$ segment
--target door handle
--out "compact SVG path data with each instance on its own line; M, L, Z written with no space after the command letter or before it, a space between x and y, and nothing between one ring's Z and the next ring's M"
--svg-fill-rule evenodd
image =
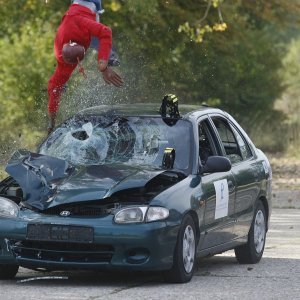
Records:
M235 186L231 180L229 180L228 183L228 188L229 192L234 192L235 188Z

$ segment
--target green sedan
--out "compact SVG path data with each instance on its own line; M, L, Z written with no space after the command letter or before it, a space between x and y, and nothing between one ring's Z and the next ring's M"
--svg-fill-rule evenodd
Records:
M102 106L86 109L67 120L53 131L34 153L24 150L16 151L5 168L9 176L0 183L0 279L11 279L17 274L19 266L36 270L101 269L162 271L166 281L183 283L192 280L197 258L220 253L234 248L238 263L250 264L259 262L263 254L271 211L271 187L272 173L269 162L261 150L257 149L244 131L230 115L218 109L206 107L181 106L180 111L157 110L156 106L148 104Z

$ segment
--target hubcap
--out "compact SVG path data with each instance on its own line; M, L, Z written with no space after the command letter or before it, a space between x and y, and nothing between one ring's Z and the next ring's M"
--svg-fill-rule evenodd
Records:
M265 220L263 212L260 210L259 210L256 215L255 219L254 228L254 242L255 248L257 253L261 253L261 252L263 249L265 242L265 232L266 234Z
M183 261L184 267L186 272L189 273L192 271L194 263L195 253L195 239L194 232L191 226L189 224L185 229L184 235L183 238Z

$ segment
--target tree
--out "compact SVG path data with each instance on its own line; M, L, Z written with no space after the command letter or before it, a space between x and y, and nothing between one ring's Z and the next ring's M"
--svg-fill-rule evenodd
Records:
M276 103L276 108L284 112L287 117L286 122L287 130L284 135L287 136L289 143L289 147L288 149L291 154L295 154L299 157L300 135L300 120L299 116L300 112L300 38L291 41L288 47L288 50L286 54L283 59L283 68L280 73L283 79L283 83L286 88L282 96Z
M13 151L17 148L26 147L34 149L37 142L44 135L41 130L41 126L46 127L45 123L46 95L45 91L47 80L52 71L54 66L53 43L53 38L63 10L63 6L67 7L67 0L64 5L60 0L53 1L50 7L38 0L22 1L4 1L0 0L0 51L1 55L0 76L0 127L1 131L0 138L0 165L6 161Z

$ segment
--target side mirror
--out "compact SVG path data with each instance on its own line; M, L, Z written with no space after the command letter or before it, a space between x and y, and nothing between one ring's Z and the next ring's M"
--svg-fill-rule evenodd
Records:
M205 173L209 173L226 172L230 170L231 170L231 163L229 159L225 157L219 156L209 156L205 164L202 169L202 174Z

